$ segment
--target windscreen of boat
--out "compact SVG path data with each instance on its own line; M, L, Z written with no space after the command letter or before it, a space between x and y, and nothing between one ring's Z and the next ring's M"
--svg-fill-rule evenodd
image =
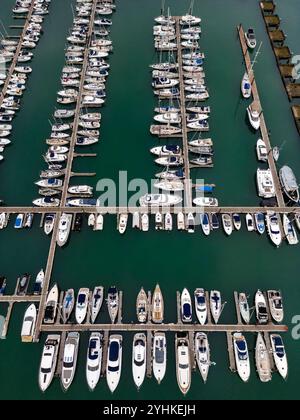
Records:
M163 364L165 359L164 355L165 356L163 348L161 347L156 346L155 349L155 357L156 363L161 364ZM163 346L163 343L160 343L161 346Z
M276 309L282 309L282 300L280 299L275 299L274 301L274 305Z
M112 341L109 347L109 361L114 362L118 360L119 354L119 349L120 347L118 342L116 341Z
M197 304L200 306L205 306L205 300L204 296L197 296Z
M191 316L191 308L190 304L186 303L183 306L183 314L185 318L190 318Z
M89 349L89 356L88 356L90 360L96 360L98 357L98 351L95 351L95 350L97 346L97 341L96 339L92 339L90 342Z
M54 314L54 307L52 306L47 306L45 312L45 319L52 319Z
M246 344L245 341L241 340L237 341L236 340L236 344L238 349L238 356L240 360L246 360L248 357L246 348Z
M265 306L264 305L260 305L262 306L259 306L258 310L259 309L260 316L261 315L267 315L267 310Z
M78 302L81 306L82 305L84 304L86 299L86 295L84 294L79 294L78 298Z
M187 364L180 364L179 362L179 368L184 369L188 369L189 365Z
M276 336L277 337L273 337L273 341L275 346L276 355L280 358L284 357L285 353L285 352L282 340L281 338Z

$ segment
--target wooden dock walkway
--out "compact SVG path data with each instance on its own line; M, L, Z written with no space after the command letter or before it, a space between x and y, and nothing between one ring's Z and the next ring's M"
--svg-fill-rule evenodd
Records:
M185 202L188 207L192 207L192 183L190 177L189 149L188 148L188 134L187 127L186 108L185 93L184 80L183 70L182 51L181 40L180 27L180 17L176 17L176 28L177 50L178 69L179 77L180 100L181 118L182 135L183 151L184 160L185 182Z
M236 372L236 365L234 352L233 345L233 340L231 332L227 332L226 335L227 341L227 345L229 360L229 368L232 372Z
M234 299L236 312L238 324L243 324L242 321L241 314L239 306L239 295L237 291L234 291Z
M262 332L275 332L282 333L288 331L288 327L284 325L274 325L276 324L260 325L228 324L207 324L203 325L197 324L178 324L174 323L162 324L135 324L131 323L113 324L86 324L72 324L72 326L65 324L64 325L46 324L41 326L41 331L46 332L52 332L69 331L69 330L81 332L88 331L129 331L133 332L146 331L158 331L189 332L189 331L196 332L226 332L230 333L237 332L253 333Z
M14 294L12 295L8 295L0 296L0 303L29 303L40 302L41 298L41 296L39 295L25 295L21 296Z
M57 363L56 367L55 376L60 377L62 369L63 360L64 350L67 333L69 331L63 331L61 335L60 342L59 352L58 354Z
M18 44L15 52L14 57L9 68L5 82L1 89L0 96L0 107L2 106L4 98L5 98L7 92L11 77L15 71L15 68L18 64L18 60L20 52L21 52L23 40L29 25L34 10L35 0L31 0L31 2L27 15L25 19L23 30L20 36Z
M102 361L101 372L101 376L104 377L106 373L107 356L108 350L109 332L109 330L105 330L104 332L103 341L103 346Z
M276 195L277 202L279 207L285 207L285 204L278 175L276 165L274 160L272 151L272 147L270 143L270 139L265 120L255 79L254 72L252 68L251 58L250 57L245 39L244 32L242 25L238 26L238 32L246 67L251 82L252 88L252 93L254 101L257 103L261 111L260 118L260 124L261 138L265 143L268 153L268 162L273 178Z
M153 331L149 330L147 332L147 338L146 347L147 345L146 352L146 374L148 378L151 378L152 376L152 345L153 337L152 332Z

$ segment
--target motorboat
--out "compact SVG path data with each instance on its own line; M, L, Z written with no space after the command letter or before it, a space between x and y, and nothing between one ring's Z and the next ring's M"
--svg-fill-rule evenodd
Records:
M185 396L189 390L191 383L191 365L190 356L189 341L187 337L179 338L177 335L175 343L176 349L175 347L176 363L176 371L177 381L179 388Z
M160 114L154 116L154 120L160 123L165 124L180 124L181 122L181 118L179 114L174 112L166 112L168 113Z
M265 143L262 139L258 139L256 145L256 149L257 157L258 161L265 162L268 160L268 153L267 148Z
M205 324L207 320L207 311L208 311L205 291L201 288L197 288L194 292L195 304L195 310L198 320L201 325Z
M21 335L22 342L32 342L35 330L37 314L37 309L34 303L30 304L32 305L29 305L25 312L25 314L23 320Z
M274 148L273 146L272 153L273 157L276 163L278 160L280 155L280 151L279 147L275 146Z
M155 323L162 323L164 318L164 302L162 293L160 288L158 284L157 284L152 297L152 321Z
M18 277L17 282L17 295L26 295L26 294L29 284L31 276L27 273L24 274Z
M204 383L206 383L209 371L210 365L210 349L208 339L206 334L201 332L197 332L195 338L195 355L198 367L201 375L203 379Z
M127 213L122 213L124 214L120 214L118 220L118 229L120 234L124 234L126 230L127 227L128 215Z
M250 377L250 362L248 348L246 340L244 336L240 333L234 333L233 336L233 342L234 352L237 370L238 373L243 382L248 382L248 381Z
M259 234L263 234L265 231L265 224L264 217L263 213L255 213L254 216L256 229Z
M138 390L139 390L143 383L145 378L146 370L146 337L144 333L138 333L134 335L132 353L132 370L133 378Z
M210 307L211 313L215 323L217 324L221 314L222 310L221 294L220 292L216 290L212 290L210 293Z
M251 232L255 230L255 227L253 218L252 214L248 213L246 215L246 226L248 231Z
M76 370L79 344L80 334L77 332L69 332L66 339L64 348L62 368L61 377L61 382L62 386L65 391L69 388L74 378Z
M43 269L41 269L37 275L35 281L33 290L33 294L35 295L39 295L41 292L42 291L44 282L45 274Z
M211 228L214 230L219 229L220 225L219 218L218 219L218 214L216 213L211 213L210 216Z
M272 317L275 322L280 323L283 321L284 315L282 296L281 292L277 290L268 290L267 293L268 300L270 311Z
M182 198L178 196L166 194L147 194L141 197L140 196L139 202L140 206L173 206L182 202Z
M91 195L92 195L93 191L93 189L91 186L85 185L76 185L68 188L68 193L82 196Z
M60 334L54 334L52 335L48 335L45 342L43 349L39 370L39 376L38 383L39 381L39 386L42 392L45 392L50 385L53 379L55 373L60 342Z
M168 156L164 157L160 157L156 159L155 158L155 163L162 166L169 167L173 167L182 166L184 162L183 157L179 156Z
M257 371L261 382L267 382L271 381L272 377L271 367L270 360L269 352L263 337L261 333L259 332L257 336L256 346L255 351L255 358Z
M177 215L177 228L180 232L181 231L185 230L185 215L181 212L180 211Z
M257 42L255 35L254 29L253 28L249 28L247 32L245 32L245 36L246 42L248 47L252 50L256 48Z
M149 217L147 213L143 213L141 217L141 229L143 232L147 232L149 229Z
M132 216L132 228L135 229L140 229L140 216L139 212L134 212Z
M102 306L104 295L104 290L103 286L96 286L93 291L91 303L91 308L90 306L91 312L91 323L95 323L95 321L97 317Z
M151 125L150 128L150 133L154 135L163 136L171 136L176 134L180 134L182 131L183 130L179 127L173 126L169 124L162 124L158 125Z
M191 322L192 320L192 306L191 297L189 291L185 288L184 288L181 294L180 305L181 303L181 314L182 322L187 323Z
M44 323L47 324L54 324L56 316L58 303L59 295L58 287L57 284L54 284L48 293L48 295L46 301L46 307L44 317Z
M192 25L199 25L201 21L201 18L189 14L185 14L187 15L182 16L180 20L180 25L184 26L188 26L190 27Z
M186 221L186 228L188 233L194 233L195 229L195 219L193 213L188 213Z
M75 303L75 298L74 289L68 289L65 293L62 306L62 319L64 323L67 323L73 311Z
M276 334L271 334L270 337L271 344L272 348L272 352L275 364L277 369L279 373L282 377L284 379L286 379L288 374L288 365L286 353L284 344L280 335Z
M102 341L103 337L101 333L97 332L92 332L89 339L87 354L86 369L86 377L88 386L91 391L93 391L97 385L99 381L101 372L102 358L103 347L102 346Z
M60 218L58 230L56 239L57 243L60 247L64 246L66 244L69 237L70 232L72 223L72 218L73 218L72 214L63 213L61 217Z
M247 99L250 98L252 91L252 89L249 76L247 72L246 71L242 79L241 86L242 96Z
M171 88L178 85L179 83L179 81L174 79L170 79L162 77L161 77L153 80L152 85L153 88L156 89L160 89Z
M288 241L289 245L294 245L298 244L299 241L298 240L297 234L293 224L289 218L288 215L284 214L283 215L283 228L285 235L286 240Z
M171 231L173 227L173 221L171 213L167 213L165 214L164 225L164 230L167 231Z
M279 223L280 223L280 216L273 212L269 211L265 216L267 229L269 236L272 242L273 242L275 246L279 247L282 241L282 236Z
M96 219L95 214L91 213L88 218L88 226L94 228L95 222Z
M196 206L209 207L217 207L218 205L218 201L216 198L210 197L198 197L194 199L193 198L193 202Z
M115 286L111 286L108 290L108 295L107 302L109 315L112 323L114 323L116 319L118 313L119 307L119 296L117 288Z
M260 324L266 324L269 322L269 318L267 308L267 303L263 293L259 290L256 293L255 297L255 301L256 317L259 325Z
M51 178L45 178L47 179L42 179L36 182L35 184L40 187L45 188L58 188L62 187L63 183L63 181L59 179Z
M272 174L271 169L262 169L258 168L257 171L257 181L258 195L261 197L266 198L270 198L275 197L275 189L274 182Z
M144 323L147 321L148 313L148 305L149 307L147 295L143 287L141 289L137 297L136 304L136 309L137 317L139 322Z
M104 218L102 214L97 214L99 215L95 216L94 229L96 231L102 231L103 229Z
M288 198L290 200L293 202L298 203L299 201L299 187L295 176L294 173L291 168L286 165L279 170L279 179L285 194Z
M121 376L122 362L122 335L110 335L109 339L108 348L107 360L106 369L106 377L108 386L111 392L113 393L117 387Z
M238 300L239 309L242 320L246 323L244 324L249 324L250 320L250 310L248 302L247 295L244 293L239 293Z
M166 145L164 146L160 146L150 149L150 152L155 155L161 157L176 156L180 156L182 155L182 151L179 145Z
M14 226L15 229L21 229L23 228L24 218L25 215L21 213L17 215Z
M162 230L163 228L163 216L160 212L156 212L155 215L155 230Z
M31 228L33 222L34 214L32 213L26 213L25 216L24 227L27 228Z
M222 214L222 222L224 231L229 237L232 234L233 230L233 224L231 215L224 213L226 214Z
M254 130L258 130L260 127L260 116L261 110L257 102L253 101L252 104L247 107L247 110L249 121Z
M166 371L167 355L166 338L165 333L159 332L155 332L154 334L152 351L153 367L153 374L159 385L164 378Z
M97 206L97 200L95 199L71 199L67 201L67 205L71 206L80 207L93 207Z
M232 216L232 220L234 228L238 231L241 229L241 218L239 214L235 213Z
M203 233L207 236L210 234L210 224L209 217L207 213L204 213L200 214L200 220L202 228Z
M6 277L2 276L0 278L0 296L3 296L5 292L7 284L7 280Z
M84 321L86 317L88 309L89 303L89 292L90 292L88 288L81 288L79 291L77 298L75 310L75 314L76 322L81 325Z

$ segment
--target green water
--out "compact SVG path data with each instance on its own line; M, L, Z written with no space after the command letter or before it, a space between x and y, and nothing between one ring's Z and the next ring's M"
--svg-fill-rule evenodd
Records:
M175 291L187 286L191 291L198 287L220 289L227 303L221 322L236 322L232 294L233 290L245 290L253 296L257 288L282 288L285 297L286 323L291 327L291 318L299 312L300 289L298 284L299 248L283 244L279 250L274 250L266 236L260 238L243 230L227 239L220 230L206 239L199 231L192 236L177 232L157 233L152 229L144 234L129 229L122 238L117 232L115 218L106 216L104 232L94 234L85 226L80 234L73 233L67 248L57 250L52 279L63 289L116 284L124 293L124 322L135 320L135 297L142 284L147 291L160 282L166 302L166 321L176 321ZM255 66L255 73L267 124L271 131L272 144L284 144L279 162L291 165L299 179L299 140L266 32L257 0L242 1L238 0L203 0L195 2L195 14L202 16L203 35L201 45L207 57L205 68L212 109L210 121L211 135L215 143L215 165L213 169L195 172L194 176L202 177L217 185L216 194L223 205L249 205L258 203L254 178L257 165L255 154L255 138L245 121L246 105L240 98L240 80L244 70L236 27L241 21L245 27L254 26L258 39L263 42L262 51ZM157 58L154 51L152 33L153 17L159 14L161 0L118 0L112 31L114 52L110 59L111 73L107 87L108 99L102 113L101 142L90 150L98 152L98 158L77 160L74 169L97 171L97 178L88 181L95 185L98 179L105 177L117 180L119 170L127 170L129 179L139 177L150 180L156 169L148 149L159 142L148 134L155 103L150 86L149 64ZM33 183L43 165L41 155L45 150L44 140L49 134L49 120L54 109L64 55L65 40L72 21L71 1L52 0L50 15L45 19L43 36L35 52L33 70L18 118L14 121L13 143L5 152L5 160L0 167L0 194L9 205L29 204L38 192ZM153 379L145 381L141 390L137 393L131 375L131 352L132 334L124 334L123 372L119 387L112 397L103 378L93 394L89 392L85 380L85 360L88 335L82 333L78 367L75 379L67 394L62 393L59 381L55 380L44 396L38 389L37 376L44 335L39 344L27 345L20 343L20 329L25 306L19 305L14 309L7 340L0 342L0 382L1 398L42 399L182 399L177 386L174 365L174 336L168 333L168 365L166 377L159 387ZM252 373L249 384L242 384L238 376L229 372L226 340L224 334L210 334L212 358L217 364L211 368L208 382L204 387L198 373L193 374L191 390L186 398L205 399L225 398L276 399L299 398L299 342L293 340L289 331L284 337L289 360L290 374L286 384L275 374L271 383L262 385L255 374L254 355L251 351ZM33 230L17 232L11 226L0 234L1 273L7 276L9 283L8 292L13 292L16 276L22 272L37 273L46 261L49 242L39 228L39 221L35 220ZM292 50L296 53L299 30L297 24L300 14L297 0L290 0L285 8L282 3L278 9ZM189 4L188 0L169 0L172 15L186 13ZM1 0L0 18L8 25L14 0ZM254 336L247 337L250 349L254 349ZM100 320L107 321L107 316L103 310Z

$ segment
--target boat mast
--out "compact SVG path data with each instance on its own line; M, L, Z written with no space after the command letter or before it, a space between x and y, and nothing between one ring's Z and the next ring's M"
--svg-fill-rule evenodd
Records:
M258 49L255 54L254 59L251 63L251 65L249 73L249 78L250 76L250 75L253 71L254 64L257 63L257 58L260 53L261 47L262 47L262 43L261 41Z

